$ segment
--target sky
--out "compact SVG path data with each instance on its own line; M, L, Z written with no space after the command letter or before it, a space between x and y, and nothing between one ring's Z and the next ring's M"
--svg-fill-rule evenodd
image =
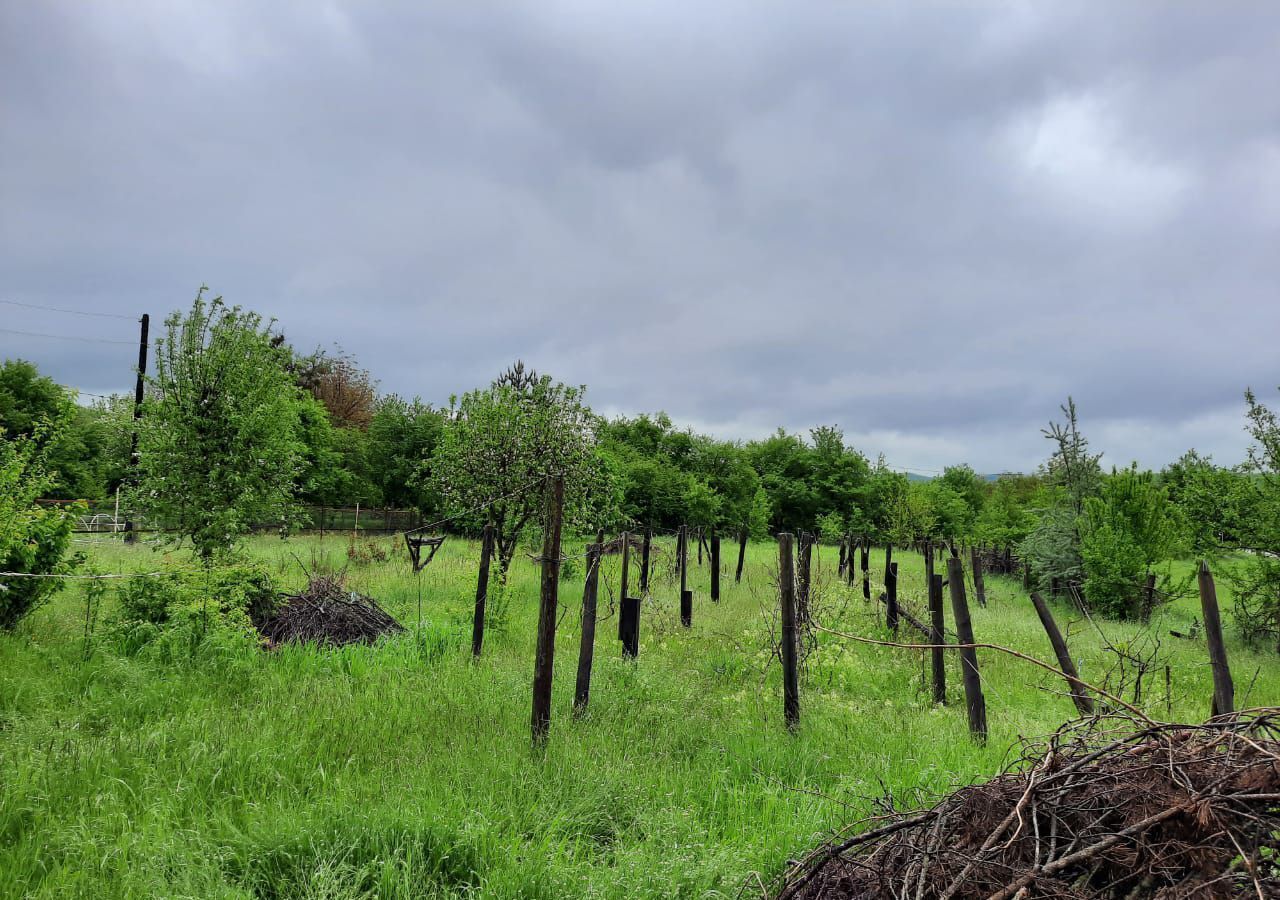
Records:
M1280 6L1273 3L592 3L464 4L134 0L114 3L0 0L0 358L27 357L61 382L93 394L130 389L140 313L159 319L189 304L199 286L272 317L299 349L340 346L373 372L383 390L436 402L486 383L517 358L567 383L587 385L591 406L608 415L665 410L679 424L736 440L836 423L863 453L921 473L966 461L981 472L1031 471L1049 452L1041 431L1070 394L1103 464L1162 466L1192 446L1228 465L1245 456L1244 388L1280 406ZM108 314L89 317L16 304Z

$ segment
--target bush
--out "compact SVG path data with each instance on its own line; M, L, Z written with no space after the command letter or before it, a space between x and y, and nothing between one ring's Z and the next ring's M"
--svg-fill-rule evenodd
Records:
M243 563L202 569L176 570L161 576L123 579L117 590L120 629L134 635L131 644L144 643L165 630L195 626L202 633L209 629L230 630L248 634L275 609L278 595L267 571L259 566Z
M1081 551L1084 576L1084 591L1091 608L1111 618L1140 618L1142 610L1141 595L1144 582L1145 561L1140 549L1127 533L1109 525L1103 525L1086 532L1082 539Z

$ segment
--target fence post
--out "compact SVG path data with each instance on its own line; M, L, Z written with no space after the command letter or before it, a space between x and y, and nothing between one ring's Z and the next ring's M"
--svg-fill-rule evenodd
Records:
M895 562L890 564L885 578L886 598L886 623L892 632L896 635L899 629L899 612L897 592L898 564Z
M885 561L884 574L885 584L887 588L887 585L892 562L892 557L893 547L891 543L886 543L885 554Z
M650 560L652 537L652 527L646 527L644 534L642 548L641 570L640 577L640 596L647 596L649 589Z
M582 713L588 707L593 660L597 612L598 582L599 568L602 557L603 532L599 532L596 543L588 548L586 562L587 568L584 586L582 616L582 631L575 692L574 708L576 713Z
M678 558L680 581L680 608L681 622L684 627L691 627L692 615L692 592L687 587L688 549L688 527L682 524L680 531Z
M485 614L494 531L493 524L486 524L483 529L480 565L476 590L473 626L473 656L477 657L481 656L485 623Z
M1214 580L1206 562L1202 559L1198 572L1198 583L1214 686L1211 713L1215 716L1234 712L1234 689L1224 642Z
M945 642L945 615L943 603L943 577L930 571L928 583L928 596L930 616L930 632L929 641L933 646L931 653L933 699L935 703L946 704L945 676L945 651L942 646Z
M842 578L845 573L845 569L847 553L847 536L842 535L840 539L838 550L838 565L837 574L838 578Z
M802 531L798 535L797 570L797 615L800 622L808 622L810 613L809 603L810 599L812 548L812 535Z
M748 540L748 530L744 527L739 533L739 547L736 571L735 576L735 584L740 584L743 571Z
M710 594L712 602L719 602L720 598L720 551L721 547L720 538L717 531L713 530L710 539L710 545L709 549L711 572Z
M980 607L986 608L986 601L983 568L982 551L976 546L971 549L972 576L975 589L975 596Z
M555 633L559 575L561 566L560 553L564 490L564 476L556 475L551 479L547 493L546 512L546 523L541 563L541 588L533 687L533 704L531 722L531 734L535 744L544 743L550 726Z
M792 534L782 532L778 536L780 601L781 607L781 657L783 672L784 702L784 717L788 729L793 731L798 727L800 710L799 703L795 592L795 574Z
M621 607L629 595L628 586L630 543L630 533L624 530L619 537L622 543L621 556L620 592L619 603L618 636L619 640L624 640L624 622L621 613Z
M862 573L864 600L869 600L871 596L870 592L869 577L869 540L863 537L860 548L860 569Z
M1031 599L1048 637L1060 667L1065 675L1073 702L1081 715L1088 716L1093 714L1094 708L1092 700L1086 688L1079 681L1078 674L1064 639L1045 601L1038 592L1032 592Z
M960 651L962 674L970 730L975 739L984 744L987 736L986 707L979 672L974 638L965 592L965 583L962 563L957 554L948 559L948 579L958 641L961 646Z

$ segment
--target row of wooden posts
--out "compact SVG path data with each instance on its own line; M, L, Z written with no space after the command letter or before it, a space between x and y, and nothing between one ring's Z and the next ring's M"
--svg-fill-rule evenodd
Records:
M935 546L926 543L923 547L930 621L923 623L898 604L898 564L892 560L893 546L885 547L884 590L878 598L886 607L886 625L896 634L905 620L928 642L907 646L931 652L932 700L946 703L945 652L958 651L969 727L976 741L986 741L987 714L962 561L954 544L946 561L946 577L935 571ZM560 570L564 479L551 478L547 497L533 688L531 731L535 743L544 742L551 721L551 695ZM813 535L778 534L779 588L784 722L793 732L800 724L799 631L809 618ZM1199 587L1214 684L1212 711L1215 716L1234 710L1234 695L1212 574L1202 561L1199 571ZM574 698L575 714L588 708L596 631L599 571L604 551L603 533L587 548L581 638ZM624 658L636 658L639 651L640 603L650 585L652 530L644 531L638 596L631 596L629 582L631 534L621 535L622 568L618 634ZM1080 679L1064 639L1046 602L1037 591L1030 598L1049 640L1070 695L1081 716L1094 714L1094 699ZM473 654L481 655L489 569L493 548L493 529L484 529L473 629ZM840 546L840 570L851 586L855 583L853 557L858 552L864 599L870 599L869 542L847 536ZM682 626L692 627L692 591L687 587L689 528L681 527L677 533L677 561L680 580L680 615ZM712 601L720 597L720 539L713 531L709 543ZM956 637L954 645L946 640L943 589L948 587ZM978 604L986 605L980 564L972 572ZM741 532L735 581L741 580L748 535Z

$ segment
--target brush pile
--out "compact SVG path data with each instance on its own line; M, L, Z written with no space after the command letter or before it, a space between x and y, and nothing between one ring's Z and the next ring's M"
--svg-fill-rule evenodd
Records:
M267 640L269 647L289 642L340 646L353 643L373 644L381 635L401 632L405 629L372 599L346 589L342 577L316 576L310 579L306 589L298 594L286 595L274 614L259 625L259 630Z
M961 789L927 811L879 816L873 829L819 849L790 869L779 896L788 900L923 898L938 900L1061 898L1065 900L1280 897L1280 708L1215 718L1205 725L1147 725L1134 732L1130 721L1123 737L1099 719L1064 727L1039 753L1025 755L1011 770L987 783Z

